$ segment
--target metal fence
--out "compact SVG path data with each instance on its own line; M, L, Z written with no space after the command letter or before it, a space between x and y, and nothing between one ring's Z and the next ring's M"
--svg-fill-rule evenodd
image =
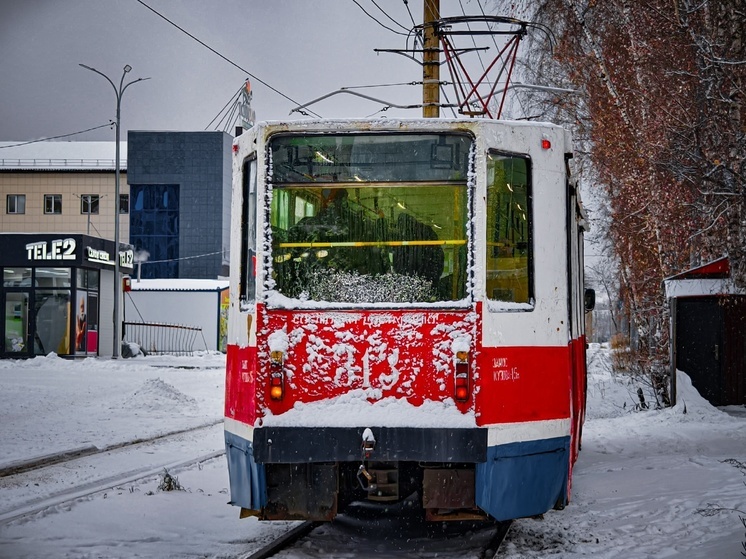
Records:
M160 355L192 355L195 350L194 345L198 335L202 335L202 329L198 327L171 324L134 322L124 322L124 338L127 342L136 343L145 354ZM204 343L204 336L201 337Z

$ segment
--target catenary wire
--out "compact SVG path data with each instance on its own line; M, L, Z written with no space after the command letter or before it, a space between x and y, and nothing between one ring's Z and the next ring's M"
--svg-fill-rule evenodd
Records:
M239 97L241 92L245 85L242 85L231 97L228 102L224 105L213 119L208 124L205 128L206 131L220 116L231 104L236 102Z
M114 126L116 125L112 120L109 123L79 131L61 135L43 138L35 140L7 145L1 145L0 149L16 147L27 145L40 142L72 136L99 129L101 128Z
M404 33L394 29L386 25L365 10L365 8L356 0L352 0L368 17L377 23L382 27L398 35L408 36L408 33Z
M375 0L371 0L371 1L376 8L380 11L391 21L395 24L405 30L403 31L409 32L409 28L406 27L401 24L397 21L391 16L382 8L380 6Z
M136 0L136 1L173 26L230 64L245 73L253 79L262 84L285 99L299 106L300 103L280 91L231 60L186 30L157 11L142 0ZM317 117L322 118L317 114L310 111L308 112Z

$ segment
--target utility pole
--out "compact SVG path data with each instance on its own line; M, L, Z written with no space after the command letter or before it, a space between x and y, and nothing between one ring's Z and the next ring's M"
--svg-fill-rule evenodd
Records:
M120 301L122 290L122 279L120 275L120 139L121 117L121 101L123 93L130 85L151 78L139 78L124 84L125 77L133 68L128 64L124 66L118 89L110 78L96 69L82 64L78 65L104 77L115 90L116 102L115 171L114 218L115 233L114 246L115 253L114 258L114 274L113 329L113 347L112 358L117 359L121 357L122 327L120 316Z
M440 77L439 68L440 60L439 39L436 33L436 26L434 22L440 19L440 0L424 0L423 26L424 30L423 47L423 118L439 118L439 87Z

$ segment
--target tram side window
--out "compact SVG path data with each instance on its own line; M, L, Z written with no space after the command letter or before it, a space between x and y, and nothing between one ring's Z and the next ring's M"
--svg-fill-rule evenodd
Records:
M250 303L255 301L256 285L256 219L257 211L256 204L257 162L255 156L243 163L243 197L241 219L241 251L239 296L241 303Z
M533 298L532 287L532 251L531 234L532 226L530 180L530 162L526 157L490 152L488 156L487 178L486 277L486 295L490 300L508 303L530 304Z

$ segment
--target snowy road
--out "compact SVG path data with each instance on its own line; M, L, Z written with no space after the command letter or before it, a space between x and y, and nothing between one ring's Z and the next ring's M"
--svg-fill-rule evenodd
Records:
M746 418L741 407L728 412L709 407L682 379L678 407L660 411L632 412L636 387L607 371L605 351L593 349L588 412L583 449L575 471L573 501L564 511L550 512L542 519L516 520L498 557L521 558L576 558L592 556L597 559L665 557L698 558L739 558L746 536L737 511L746 511ZM222 416L222 356L205 356L171 361L139 359L116 362L104 360L73 363L50 357L24 362L0 362L0 468L3 463L88 444L101 448L133 438L142 438L216 420ZM133 482L0 526L0 558L117 558L244 557L290 527L294 523L260 523L253 519L239 519L237 509L226 504L229 498L225 458L218 458L194 467L174 472L185 491L158 491L159 477ZM3 485L0 477L0 510L119 471L131 471L157 464L157 450L142 447L136 452L113 452L54 467L45 474L29 472L23 483ZM337 556L352 557L432 557L416 534L400 533L386 540L387 530L355 532L327 525L280 558L303 559ZM164 459L223 448L220 426L171 442ZM464 559L475 557L473 543L484 535L474 531L459 538L442 538L433 552L439 557Z

